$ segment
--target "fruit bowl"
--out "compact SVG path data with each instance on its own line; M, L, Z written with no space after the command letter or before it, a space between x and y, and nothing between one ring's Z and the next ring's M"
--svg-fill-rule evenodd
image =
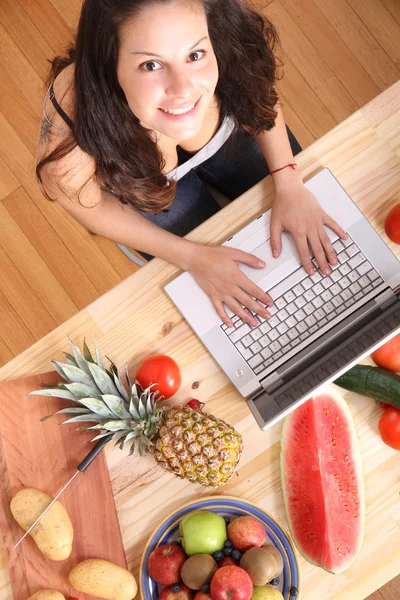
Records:
M271 516L253 504L235 497L227 496L213 496L190 502L182 506L165 518L152 534L144 550L140 566L140 587L142 600L158 600L159 586L149 575L147 567L149 557L151 553L157 546L179 540L179 524L182 518L192 512L201 510L212 511L224 517L235 518L241 516L252 515L261 521L265 527L268 538L267 543L273 544L280 552L283 558L284 568L277 588L282 594L285 600L300 600L300 570L296 554L291 541L288 536ZM292 588L296 588L298 593L291 593Z

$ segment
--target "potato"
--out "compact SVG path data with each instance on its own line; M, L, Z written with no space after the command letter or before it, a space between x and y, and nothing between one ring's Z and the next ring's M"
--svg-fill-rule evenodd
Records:
M65 597L60 592L53 590L44 589L37 592L31 596L28 600L65 600Z
M59 561L67 559L70 555L72 550L73 534L73 528L67 512L62 504L57 501L54 504L33 529L30 534L41 552L50 560ZM10 505L11 513L20 526L26 531L34 523L37 518L50 503L53 499L49 494L33 488L26 488L19 491L12 499Z
M137 585L134 576L127 570L111 562L101 559L92 558L85 560L74 567L69 575L69 581L72 587L76 590L94 596L108 600L131 600L136 596L137 590Z

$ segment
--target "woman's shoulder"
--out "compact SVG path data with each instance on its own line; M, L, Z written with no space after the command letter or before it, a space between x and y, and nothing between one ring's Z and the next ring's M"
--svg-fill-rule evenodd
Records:
M37 151L36 163L38 164L55 152L59 154L58 158L46 163L41 171L41 175L45 188L50 191L50 195L54 193L55 189L67 191L68 195L75 195L95 173L95 164L93 159L78 146L75 140L73 128L73 122L75 111L74 76L74 64L67 67L58 75L49 89L44 100ZM69 151L59 151L63 149L68 150Z

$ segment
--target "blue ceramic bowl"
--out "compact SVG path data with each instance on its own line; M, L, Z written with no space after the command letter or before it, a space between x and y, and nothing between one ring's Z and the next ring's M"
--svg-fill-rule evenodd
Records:
M283 558L284 568L277 588L282 594L285 600L299 600L300 594L300 570L294 549L288 536L271 516L253 504L235 497L225 496L212 496L188 503L169 515L156 529L151 536L143 552L140 568L140 587L142 600L158 600L159 586L149 575L147 567L150 554L157 546L179 540L179 524L182 518L192 512L202 510L212 511L224 517L232 518L243 516L252 515L261 521L265 527L269 543L273 544L280 552ZM297 588L298 594L291 594L291 588Z

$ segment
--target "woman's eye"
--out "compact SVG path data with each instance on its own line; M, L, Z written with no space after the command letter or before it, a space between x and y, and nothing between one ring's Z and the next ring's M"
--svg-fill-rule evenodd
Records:
M189 56L190 60L193 61L198 61L204 56L206 52L203 50L197 50L199 51L192 52Z
M147 71L155 71L159 69L160 67L159 63L158 63L155 61L149 61L139 66L143 69Z

